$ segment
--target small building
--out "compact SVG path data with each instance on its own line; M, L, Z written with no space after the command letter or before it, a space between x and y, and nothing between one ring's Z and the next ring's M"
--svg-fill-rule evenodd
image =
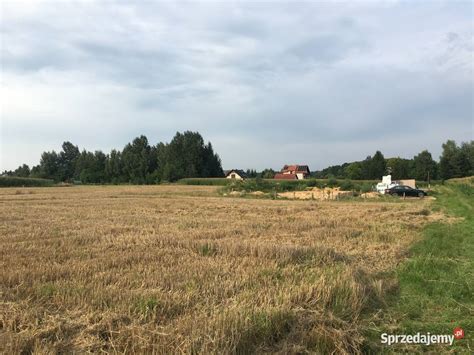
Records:
M310 171L308 166L306 165L286 165L282 168L280 173L275 175L275 179L295 180L297 179L299 180L308 178L310 175ZM285 175L289 177L281 177L281 175Z
M408 186L412 188L416 189L416 180L414 179L404 179L399 181L400 185L403 185Z
M231 179L242 180L247 178L247 175L243 170L239 169L233 169L225 172L225 176L227 179Z

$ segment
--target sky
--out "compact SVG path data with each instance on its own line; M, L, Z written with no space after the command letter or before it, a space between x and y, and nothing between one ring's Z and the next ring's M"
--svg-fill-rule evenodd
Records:
M37 165L43 151L60 150L63 141L71 141L82 149L109 151L113 148L121 149L140 134L146 135L150 143L169 142L177 131L199 131L221 157L223 168L279 169L285 164L307 164L313 170L350 161L360 160L380 149L386 157L411 157L427 148L438 160L442 143L451 138L459 142L474 139L474 1L353 1L349 2L209 1L37 1L2 0L0 6L1 69L0 74L0 170L13 169L24 163Z

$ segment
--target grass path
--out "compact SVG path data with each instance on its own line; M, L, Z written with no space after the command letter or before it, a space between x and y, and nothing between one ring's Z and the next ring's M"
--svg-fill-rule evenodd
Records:
M452 334L455 327L461 327L465 333L464 339L454 341L453 346L439 345L402 345L382 348L378 350L388 353L403 351L446 353L474 353L474 204L474 189L472 185L450 183L438 189L437 200L433 207L434 211L439 208L452 217L461 217L460 221L448 224L434 223L426 227L423 239L412 248L409 259L398 268L396 275L399 281L399 291L390 298L388 308L381 317L380 324L385 324L373 334L374 342L380 343L380 334L384 332L394 334L414 334L418 332L436 334Z

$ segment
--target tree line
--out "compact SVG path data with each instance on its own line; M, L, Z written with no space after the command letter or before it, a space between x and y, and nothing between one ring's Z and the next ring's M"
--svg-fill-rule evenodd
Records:
M40 163L32 168L25 164L13 171L5 171L3 175L52 179L56 182L68 182L79 181L83 183L113 183L152 184L167 181L173 182L182 178L193 177L223 177L223 172L220 158L214 151L210 142L206 143L198 132L187 131L183 133L177 132L171 141L166 144L161 142L155 145L150 145L146 136L142 135L126 145L122 151L113 149L108 155L99 150L93 152L85 150L80 151L78 147L70 142L63 142L61 152L50 151L42 153Z
M187 131L183 133L178 132L169 144L161 143L151 146L145 136L138 137L124 147L122 151L113 149L108 155L100 151L93 152L82 150L70 142L64 142L60 152L44 152L41 156L40 164L31 168L25 163L13 171L4 171L3 175L52 179L57 182L64 181L80 181L84 183L116 183L151 184L166 181L171 182L190 177L223 177L223 172L220 157L214 152L210 142L206 144L199 133ZM389 172L394 180L412 178L423 181L461 177L474 175L474 141L462 142L459 146L451 139L442 145L443 150L439 162L435 161L429 151L424 150L409 160L399 157L386 159L379 150L372 156L368 156L365 160L331 166L311 174L316 178L332 178L359 180L378 180ZM272 179L276 172L272 169L265 169L260 172L248 168L247 175L251 178L258 177Z
M365 160L331 166L320 171L314 173L315 178L327 178L332 177L344 179L363 180L379 180L383 175L390 174L394 180L412 178L423 181L442 179L447 179L474 175L474 141L464 142L458 146L454 140L449 140L442 145L443 150L439 162L436 162L429 151L425 150L416 155L411 159L406 159L398 157L385 159L382 153L378 151L372 156L368 156Z

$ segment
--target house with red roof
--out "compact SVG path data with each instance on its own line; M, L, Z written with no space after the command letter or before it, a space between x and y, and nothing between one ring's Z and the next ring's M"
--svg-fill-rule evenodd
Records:
M299 180L308 178L310 175L310 171L308 166L306 165L285 165L281 170L281 172L276 174L274 178L276 179L283 180Z

